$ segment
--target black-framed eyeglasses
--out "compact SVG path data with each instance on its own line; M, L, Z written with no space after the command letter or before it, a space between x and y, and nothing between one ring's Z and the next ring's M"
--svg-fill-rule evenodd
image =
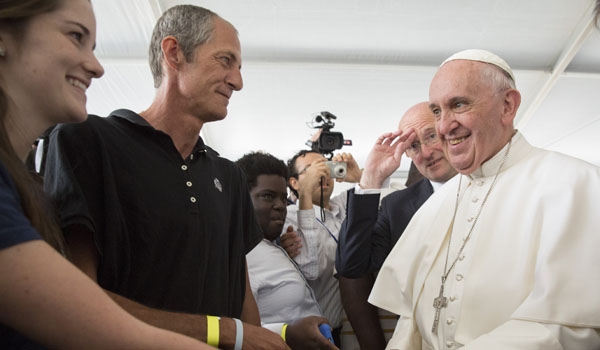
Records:
M307 165L306 167L297 173L297 177L298 176L306 172L311 165Z

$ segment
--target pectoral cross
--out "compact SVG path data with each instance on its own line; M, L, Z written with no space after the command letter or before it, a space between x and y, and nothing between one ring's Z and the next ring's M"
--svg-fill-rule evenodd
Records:
M442 283L440 287L440 292L438 297L434 298L433 305L433 306L436 310L435 313L434 322L432 328L432 333L437 334L438 327L441 309L447 306L447 298L443 296L445 281L445 276L442 276Z

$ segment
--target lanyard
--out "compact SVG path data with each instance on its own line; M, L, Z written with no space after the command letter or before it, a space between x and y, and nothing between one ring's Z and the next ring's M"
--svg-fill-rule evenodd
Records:
M313 300L318 309L321 314L323 313L320 305L317 301L316 295L315 295L313 290L308 282L305 277L297 262L288 255L284 248L265 239L268 243L280 249L283 254L292 264L295 268L296 271L304 282L305 286L310 293L311 297Z
M338 240L333 234L330 230L325 224L325 223L320 220L317 218L315 218L327 231L332 239L338 244Z

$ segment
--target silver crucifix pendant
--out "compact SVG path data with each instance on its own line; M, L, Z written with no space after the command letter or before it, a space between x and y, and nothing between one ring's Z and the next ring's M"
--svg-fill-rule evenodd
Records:
M442 279L442 284L441 284L439 296L435 298L433 302L433 306L436 310L435 313L434 322L432 328L432 333L437 334L438 327L441 309L447 306L447 298L443 296L445 279L443 277Z

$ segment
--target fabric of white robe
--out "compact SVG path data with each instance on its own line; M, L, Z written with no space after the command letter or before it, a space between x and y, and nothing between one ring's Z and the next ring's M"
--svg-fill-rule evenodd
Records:
M600 168L580 160L557 153L533 147L518 132L513 139L508 157L477 219L477 213L505 154L507 146L470 176L458 175L441 188L421 207L388 257L380 271L369 299L372 304L402 316L388 349L450 349L459 347L481 349L600 349L598 331L600 324ZM444 294L448 299L448 306L442 309L437 337L431 330L435 313L432 301L439 293L459 183L461 181L461 196L453 231L448 266L452 264L471 226L475 224L472 234L448 278Z

